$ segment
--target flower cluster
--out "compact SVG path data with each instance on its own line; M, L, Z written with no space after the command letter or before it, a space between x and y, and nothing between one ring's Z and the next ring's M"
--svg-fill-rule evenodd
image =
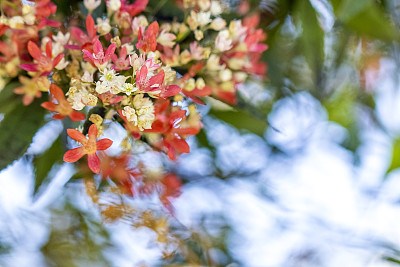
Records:
M184 21L149 21L153 16L140 15L146 8L149 0L137 0L133 3L123 0L105 0L104 16L94 19L91 14L101 6L101 0L83 0L89 14L83 20L84 27L73 26L60 29L61 23L48 18L55 14L56 6L49 0L28 1L24 0L6 0L2 5L4 13L0 18L0 88L10 79L19 75L21 86L15 89L15 93L24 95L23 102L27 106L44 92L49 92L49 101L42 102L42 107L52 112L54 119L63 120L67 117L74 121L85 121L80 130L68 129L69 137L80 143L80 147L69 150L64 156L65 162L75 162L87 155L88 166L92 172L101 174L104 179L116 178L131 195L138 187L139 176L128 164L132 155L130 144L138 140L147 144L149 149L167 154L174 161L180 153L189 153L190 149L186 139L200 131L202 124L194 103L204 104L203 97L211 96L226 102L235 103L238 85L243 83L252 75L263 75L267 67L259 61L261 54L268 47L261 43L267 37L262 30L256 28L259 21L257 14L242 20L225 21L221 16L225 8L220 1L208 0L184 1L179 4L187 14ZM96 141L110 124L121 125L130 136L121 144L122 156L112 157L103 151L110 147L114 141L106 138ZM166 183L178 187L174 177L166 175ZM169 196L176 193L166 193L162 200L167 204Z

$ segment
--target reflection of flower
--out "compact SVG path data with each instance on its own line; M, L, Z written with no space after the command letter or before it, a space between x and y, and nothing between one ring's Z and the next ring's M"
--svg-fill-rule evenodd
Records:
M81 143L83 146L76 148L70 150L65 153L63 159L67 162L76 162L82 157L87 154L88 156L88 164L90 169L95 173L100 173L100 160L95 152L98 150L106 150L111 146L113 142L109 139L106 138L96 141L97 135L98 130L96 125L92 124L89 129L88 134L88 139L80 132L74 129L68 129L67 132L70 137L75 140Z

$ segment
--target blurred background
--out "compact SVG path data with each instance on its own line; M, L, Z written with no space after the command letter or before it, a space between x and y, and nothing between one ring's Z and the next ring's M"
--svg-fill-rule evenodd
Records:
M205 128L190 141L192 153L181 156L177 162L167 163L151 155L143 154L154 167L165 164L183 180L182 194L172 202L175 212L171 215L160 209L156 197L125 199L123 206L114 196L99 197L90 181L73 178L75 171L71 165L51 160L59 151L51 149L53 132L62 132L62 125L56 121L50 121L38 131L26 154L0 173L0 266L253 266L258 267L281 266L400 266L400 90L399 83L400 75L400 3L395 0L264 0L260 1L225 1L224 5L231 11L225 19L241 18L258 11L261 15L261 26L267 33L267 50L263 57L268 66L267 76L245 84L240 88L237 108L209 98L206 106L199 106ZM167 18L178 12L173 2L169 1L150 1L147 12L154 12L154 17ZM70 16L82 7L81 1L57 1L58 16ZM104 134L111 136L122 135L123 129L110 127ZM93 200L100 197L108 205L101 213ZM41 164L50 161L55 165L42 173Z

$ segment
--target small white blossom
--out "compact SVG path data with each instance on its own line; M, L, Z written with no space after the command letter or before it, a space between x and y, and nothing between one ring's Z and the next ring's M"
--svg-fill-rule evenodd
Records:
M84 5L89 12L90 13L95 9L101 4L101 0L84 0Z

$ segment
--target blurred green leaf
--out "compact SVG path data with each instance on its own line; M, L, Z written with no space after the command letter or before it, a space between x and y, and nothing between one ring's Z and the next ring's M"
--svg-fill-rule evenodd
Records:
M332 5L334 9L334 12L338 20L351 29L357 34L362 36L366 36L379 39L385 41L391 41L400 39L399 31L396 27L390 20L388 15L380 5L378 5L376 1L370 0L332 0Z
M39 104L43 101L37 98L33 103L27 106L24 106L21 101L15 105L13 109L6 114L4 118L0 123L0 170L2 170L25 153L31 142L34 135L44 124L44 116L46 111Z
M267 119L263 120L258 118L242 110L235 109L235 110L222 111L218 110L211 110L209 114L218 119L230 124L239 130L246 130L256 134L263 137L265 131L268 125Z
M394 140L392 150L392 157L390 165L386 172L386 175L390 173L392 171L400 167L400 138L398 138Z
M317 17L317 13L309 1L303 0L304 1L299 1L295 10L295 16L299 19L302 28L302 32L299 38L300 45L301 51L305 57L308 64L310 68L316 76L321 70L323 65L324 55L324 32L320 25Z
M348 135L344 141L342 145L346 148L354 152L355 152L360 144L359 134L357 124L357 119L355 112L357 93L357 88L352 88L347 87L337 91L329 100L324 103L324 105L328 113L328 119L339 124L348 130Z
M67 267L90 266L111 266L103 254L106 249L111 247L109 234L102 224L91 214L80 210L67 202L64 206L57 210L53 210L52 215L50 229L50 234L47 243L41 249L42 252L49 266Z
M35 175L34 194L36 194L39 188L44 182L49 173L55 164L62 162L63 154L63 146L61 140L61 138L57 138L54 142L50 148L43 153L34 157L33 164L35 171Z
M20 97L18 96L13 92L15 88L17 88L20 84L17 82L13 82L8 84L0 91L0 113L6 113L13 109L15 105L21 101Z

